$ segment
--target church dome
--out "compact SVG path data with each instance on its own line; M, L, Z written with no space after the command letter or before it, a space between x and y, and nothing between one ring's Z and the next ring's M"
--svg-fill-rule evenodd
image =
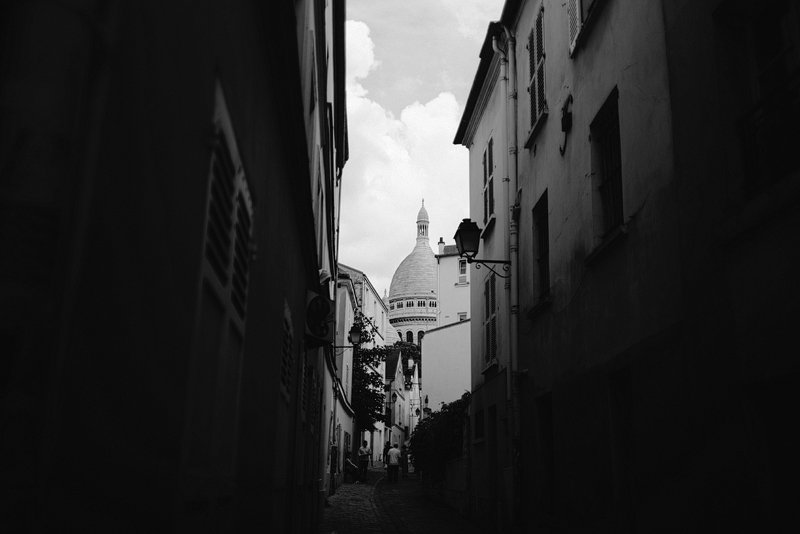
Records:
M422 202L422 206L419 211L417 217L417 222L429 222L429 219L427 211L424 206L424 199Z
M399 297L430 297L435 295L436 285L436 260L427 240L418 240L414 249L400 264L394 274L390 285L389 302Z
M390 303L397 298L408 297L435 297L437 284L436 275L436 261L435 256L429 244L428 231L429 218L423 202L417 216L417 230L416 245L410 254L400 263L393 276L390 287L389 298Z
M417 229L416 244L413 250L400 264L394 274L391 282L388 300L390 325L394 328L399 340L420 343L426 331L436 326L438 315L437 276L437 261L429 243L428 230L429 221L424 202L418 214L416 223Z

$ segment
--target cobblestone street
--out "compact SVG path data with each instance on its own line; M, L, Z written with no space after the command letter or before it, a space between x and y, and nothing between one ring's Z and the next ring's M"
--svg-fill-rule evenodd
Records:
M404 534L408 533L421 534L429 533L444 534L478 534L478 530L454 510L442 502L413 474L395 484L388 484L384 469L370 468L367 483L346 483L339 487L334 495L328 498L329 506L325 508L322 526L320 532L326 534Z

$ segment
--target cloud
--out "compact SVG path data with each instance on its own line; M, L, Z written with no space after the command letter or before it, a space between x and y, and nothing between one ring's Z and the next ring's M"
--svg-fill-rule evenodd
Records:
M365 96L367 92L357 81L366 78L370 72L378 67L381 63L375 58L374 49L374 44L370 36L370 29L364 22L348 20L345 27L346 41L346 86L349 94Z
M348 39L355 42L348 49L348 129L350 148L350 159L344 170L342 196L340 261L367 273L378 291L388 290L393 273L399 263L415 247L416 217L423 196L431 221L430 226L431 244L434 251L440 234L449 244L461 218L468 214L468 152L462 147L453 145L452 140L460 119L461 109L453 93L444 91L426 102L416 101L402 107L398 117L380 103L369 98L359 83L373 71L377 63L367 25L361 22L348 21Z
M441 0L444 6L450 11L456 22L459 33L466 38L481 41L485 36L489 21L499 20L502 10L502 0L470 2L465 2L462 0Z

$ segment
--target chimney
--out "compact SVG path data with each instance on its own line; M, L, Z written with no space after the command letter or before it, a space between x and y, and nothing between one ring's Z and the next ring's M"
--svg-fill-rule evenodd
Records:
M444 251L445 244L442 237L440 237L440 239L438 243L438 254L441 255L445 252Z

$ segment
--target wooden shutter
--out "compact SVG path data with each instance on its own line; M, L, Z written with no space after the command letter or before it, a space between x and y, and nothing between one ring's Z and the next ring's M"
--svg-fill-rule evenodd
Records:
M493 151L493 138L490 138L488 145L488 179L487 183L488 197L488 215L491 216L494 212L494 204L493 181L494 170Z
M214 134L211 148L208 181L204 245L194 353L187 392L187 417L184 461L186 470L197 476L233 476L238 428L238 412L242 350L244 345L253 214L253 205L229 114L221 88L217 83L213 121Z
M483 154L483 221L485 225L488 219L488 205L487 182L487 151L485 150Z
M545 61L544 38L544 9L542 8L538 13L535 24L536 38L536 70L535 74L536 100L536 107L537 119L544 112L546 107L545 100L544 84L545 82L544 78L545 72L544 65Z
M577 43L577 39L581 29L582 23L581 0L566 0L568 21L569 51L570 57L573 53Z
M529 70L528 88L530 109L530 124L531 128L535 124L538 117L536 99L535 84L537 67L536 56L536 27L534 26L529 35L528 40Z

